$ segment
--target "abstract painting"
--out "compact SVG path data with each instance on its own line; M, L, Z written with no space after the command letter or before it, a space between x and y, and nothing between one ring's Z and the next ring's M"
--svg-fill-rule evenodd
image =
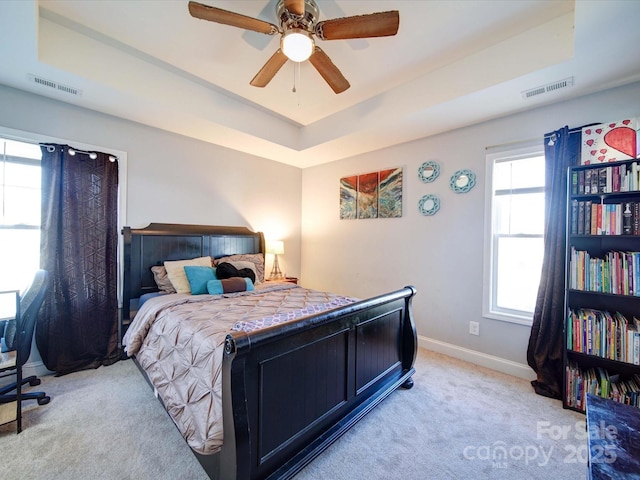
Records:
M396 218L402 216L402 194L403 172L401 167L393 169L383 170L379 172L379 184L378 215L379 218Z
M402 167L398 167L369 173L348 176L340 178L340 219L398 218L402 216L402 199L403 171Z
M340 179L340 219L357 219L357 214L356 208L357 202L357 182L358 178L356 174L355 176L344 177Z
M362 174L358 176L358 188L357 205L358 219L378 218L378 180L379 176L377 171L372 173Z

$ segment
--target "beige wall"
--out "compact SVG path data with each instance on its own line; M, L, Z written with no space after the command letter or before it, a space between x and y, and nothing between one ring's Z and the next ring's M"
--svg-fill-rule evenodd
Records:
M639 114L640 83L560 104L537 109L340 161L304 170L302 186L303 223L302 228L302 276L305 286L365 297L411 284L417 287L418 293L413 304L421 345L528 378L532 372L525 364L530 327L482 317L483 265L485 214L485 152L487 147L542 138L544 133L566 126L574 127L593 122L605 122ZM397 219L339 220L339 179L344 176L397 166L404 166L404 186L403 217ZM456 194L449 189L449 179L456 170L467 168L477 173L477 186L467 194ZM434 160L442 166L440 176L434 183L424 184L417 178L418 167L426 160ZM424 217L418 211L418 200L427 193L439 195L441 202L440 210L434 217ZM469 335L469 321L480 322L480 336Z

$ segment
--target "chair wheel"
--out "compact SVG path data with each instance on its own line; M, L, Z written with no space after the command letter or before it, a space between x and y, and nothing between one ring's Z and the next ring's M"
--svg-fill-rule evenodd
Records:
M39 398L37 399L37 403L40 405L44 405L49 403L50 402L50 398L49 396L45 396L41 398Z
M41 379L37 378L34 379L29 382L30 387L31 386L37 386L41 384Z

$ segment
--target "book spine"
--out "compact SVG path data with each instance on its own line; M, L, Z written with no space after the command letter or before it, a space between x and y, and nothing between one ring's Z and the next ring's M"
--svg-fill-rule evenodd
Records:
M632 202L625 202L623 208L623 221L622 234L627 235L632 235L632 218L633 214L631 209L632 207Z
M585 209L585 202L581 200L578 204L578 217L577 234L579 235L583 235L584 233L584 228L585 212L584 207Z
M585 200L584 211L584 234L587 235L591 234L591 220L592 202L591 200L587 200L586 202Z
M604 204L600 203L597 206L597 230L596 234L598 235L602 235L603 231L602 232L603 222L602 223L603 215L603 205Z
M615 165L612 169L610 167L611 173L611 182L612 192L620 192L620 171L619 166Z
M598 182L597 189L596 191L592 191L592 193L608 193L607 190L607 167L603 167L599 169Z

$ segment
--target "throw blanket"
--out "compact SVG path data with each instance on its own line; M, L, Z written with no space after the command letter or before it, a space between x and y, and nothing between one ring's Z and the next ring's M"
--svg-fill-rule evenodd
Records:
M123 340L127 355L136 355L137 361L145 371L173 420L192 449L201 454L213 454L220 450L223 440L222 405L222 363L225 338L232 329L250 331L262 326L267 326L299 318L304 314L315 313L356 301L339 295L305 289L297 285L273 282L257 285L255 291L218 295L169 294L153 298L144 303L136 315Z

